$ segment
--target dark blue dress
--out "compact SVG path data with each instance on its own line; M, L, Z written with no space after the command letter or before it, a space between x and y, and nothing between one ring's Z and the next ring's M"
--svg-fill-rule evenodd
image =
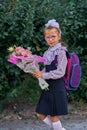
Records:
M66 115L68 113L67 106L67 95L64 82L63 78L59 78L61 79L50 79L45 81L49 84L49 90L43 90L38 103L36 108L36 112L40 114L50 115L53 116L62 115ZM45 68L46 68L46 72L49 72L51 70L55 70L56 68L55 59L50 65L46 65Z

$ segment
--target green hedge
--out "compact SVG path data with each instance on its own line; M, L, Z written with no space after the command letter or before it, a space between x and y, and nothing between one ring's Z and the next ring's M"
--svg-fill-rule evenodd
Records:
M81 60L82 72L82 78L80 86L78 91L75 92L70 94L70 98L79 100L81 99L86 100L87 98L87 91L86 93L87 85L87 72L86 68L87 60L86 56L87 52L87 47L86 43L87 39L87 29L86 31L87 25L87 17L86 19L87 13L87 1L85 0L81 1L81 0L76 1L74 0L71 1L67 0L60 0L62 1L56 0L42 0L44 1L38 0L1 0L0 3L0 67L1 65L0 74L0 99L5 99L11 97L16 97L21 94L19 94L19 90L23 89L22 90L22 96L27 95L28 98L30 98L28 95L28 92L32 91L29 88L29 83L26 88L22 87L22 85L26 80L26 74L20 70L20 69L13 65L7 62L8 53L7 48L14 45L19 46L21 45L25 47L31 47L32 52L36 54L42 55L43 53L47 48L47 46L44 39L43 32L44 24L50 19L51 19L55 18L60 24L62 31L62 39L67 43L68 47L69 50L77 52ZM34 85L38 86L38 83L33 84L34 79L32 77L32 83L33 93L36 91ZM27 94L23 94L23 90L24 90ZM35 93L37 98L38 94ZM33 97L31 94L31 98L34 98Z

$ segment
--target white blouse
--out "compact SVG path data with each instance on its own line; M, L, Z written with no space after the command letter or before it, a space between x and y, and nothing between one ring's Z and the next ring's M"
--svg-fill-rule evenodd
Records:
M62 43L59 43L57 44L53 47L49 47L47 51L46 50L43 56L46 60L44 64L45 65L50 65L55 58L56 54L57 55L57 59L58 63L57 68L56 70L53 70L49 72L45 72L44 70L42 78L43 77L45 79L58 79L64 76L65 74L67 63L66 51L67 51L66 47L64 47L60 44Z

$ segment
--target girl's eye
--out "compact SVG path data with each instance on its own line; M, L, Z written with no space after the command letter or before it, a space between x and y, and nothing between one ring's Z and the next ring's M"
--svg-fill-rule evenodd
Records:
M55 39L57 37L54 35L45 37L47 40L51 39Z
M53 39L57 37L55 36L50 37L53 38Z
M46 37L46 39L50 39L50 37Z

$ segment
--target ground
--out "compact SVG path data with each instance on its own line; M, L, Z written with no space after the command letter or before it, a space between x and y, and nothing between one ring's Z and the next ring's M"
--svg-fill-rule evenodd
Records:
M49 130L51 129L40 120L36 117L35 108L36 104L23 103L19 104L21 103L15 103L8 105L6 103L3 109L3 111L0 115L0 130ZM62 117L61 121L63 126L64 128L65 126L66 130L87 130L87 104L83 104L77 105L77 103L70 103L69 105L68 103L69 113L67 116Z

